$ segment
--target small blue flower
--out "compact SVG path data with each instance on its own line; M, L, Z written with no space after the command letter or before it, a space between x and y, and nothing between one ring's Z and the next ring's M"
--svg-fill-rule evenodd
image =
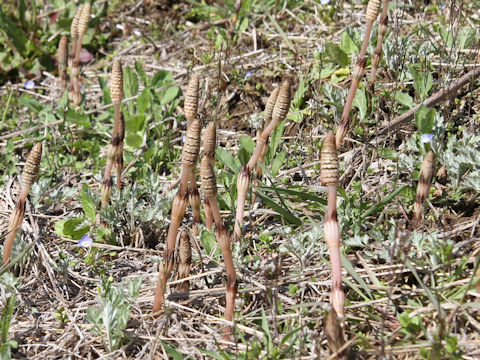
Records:
M245 76L245 80L246 78L247 80L251 78L252 77L252 73L251 72L247 72Z
M184 135L186 134L182 135L182 143L185 143L186 139L186 135Z
M433 134L422 134L421 137L421 142L424 143L431 143L433 139Z
M330 2L330 0L320 0L320 4L323 5L329 4Z
M30 90L34 88L35 86L35 82L31 80L24 82L24 88Z
M89 248L91 247L93 243L93 239L87 235L84 235L78 242L79 245L84 248Z

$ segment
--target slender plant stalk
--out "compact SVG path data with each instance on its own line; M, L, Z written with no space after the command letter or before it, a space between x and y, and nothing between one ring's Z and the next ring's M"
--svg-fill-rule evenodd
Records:
M24 217L26 200L31 187L35 181L39 171L40 163L42 152L42 143L39 142L34 145L27 159L22 173L20 193L16 204L10 218L8 229L8 233L5 239L3 253L3 264L5 265L10 261L11 253L15 237Z
M382 11L378 27L378 31L377 44L374 52L372 56L372 62L371 66L370 79L369 81L371 85L372 89L373 89L375 83L377 70L382 54L382 49L385 36L387 31L388 25L388 4L389 0L383 0L382 7Z
M433 176L434 170L434 155L433 151L429 151L425 156L423 163L421 167L416 197L414 205L414 210L412 219L412 223L414 227L420 226L423 220L422 212L425 201L428 196Z
M265 107L264 116L264 120L263 129L265 129L269 124L271 120L272 116L273 109L275 105L276 101L278 95L279 87L276 87L271 93ZM257 163L255 174L253 181L253 186L258 186L259 182L262 178L262 167ZM268 150L268 138L264 145L261 153L258 160L259 163L263 163ZM261 136L262 130L259 128L257 131L257 143ZM257 196L255 192L252 195L252 203L253 205L256 201Z
M226 228L221 217L217 200L217 186L214 171L210 159L206 156L204 156L201 161L200 167L201 185L205 197L205 201L209 203L212 213L216 228L216 236L224 259L227 276L226 295L225 320L233 321L233 317L235 304L235 300L238 284L236 278L236 274L231 251L231 241ZM225 329L225 336L230 337L232 330L231 326Z
M234 13L231 20L230 25L230 38L232 38L234 33L236 24L238 20L238 15L242 5L242 0L236 0L234 7Z
M366 65L366 51L369 43L371 31L378 14L380 4L380 0L370 0L367 6L366 15L367 20L365 34L360 52L352 74L352 81L343 111L340 124L336 134L336 145L337 149L341 146L342 142L350 127L350 112L352 108L353 101L360 82L364 74Z
M239 240L241 236L244 214L244 210L248 188L250 183L250 175L263 151L268 138L280 122L284 120L289 110L291 99L291 83L289 79L285 79L282 83L278 91L278 95L272 113L272 119L265 128L257 140L255 149L248 163L241 169L237 179L237 206L234 229L233 241Z
M72 21L70 30L71 38L71 46L68 59L68 65L70 73L69 98L70 102L74 103L74 99L75 89L79 85L75 82L79 80L78 79L79 68L75 64L75 58L77 46L78 38L78 25L81 14L84 6L79 6Z
M214 167L215 161L216 135L216 125L214 121L211 121L207 126L205 130L203 140L203 144L204 156L208 158L210 162L212 167ZM209 202L205 198L204 203L204 207L206 227L211 231L213 224L213 214L212 214Z
M182 152L182 171L178 190L172 205L172 209L171 220L168 231L166 245L164 251L163 262L159 267L159 274L153 302L153 312L158 313L163 306L164 300L164 293L167 280L173 269L174 265L174 255L175 245L179 227L186 210L189 196L188 191L188 183L191 181L193 172L197 163L200 145L201 121L198 119L194 119L188 129Z
M177 276L177 280L181 280L190 276L190 272L192 259L191 244L188 232L184 230L180 234L178 255L179 259L178 261ZM183 293L188 293L190 284L189 280L185 280L177 285L177 290Z
M324 140L321 151L321 184L327 187L327 209L324 224L324 234L329 250L330 256L332 281L331 298L331 303L339 318L343 318L344 312L344 305L345 299L342 284L342 271L340 253L340 229L337 217L337 210L336 203L338 179L338 164L334 132L332 131L327 134Z
M62 94L65 90L67 85L67 81L66 70L68 58L68 35L63 35L59 41L57 57L58 62L59 78L60 79Z
M121 114L121 104L123 97L123 72L121 63L119 59L115 59L113 63L110 87L111 98L114 105L114 121L111 141L110 141L107 152L107 161L105 167L101 198L101 206L102 208L108 205L113 184L113 180L111 175L114 164L116 165L117 171L117 188L121 189L121 175L123 168L123 145L125 129L125 125L122 112Z

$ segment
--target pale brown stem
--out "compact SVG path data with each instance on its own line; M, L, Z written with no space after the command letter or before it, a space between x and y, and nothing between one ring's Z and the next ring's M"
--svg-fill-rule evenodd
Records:
M433 151L429 151L425 156L424 160L421 167L415 202L414 205L414 210L412 220L413 226L417 227L421 225L423 218L422 214L423 206L428 196L433 176L434 170L434 155Z
M349 129L350 125L350 112L352 108L353 101L360 81L365 71L366 57L366 51L369 43L371 31L373 26L374 21L368 21L366 25L366 30L362 45L352 76L352 80L348 95L347 96L341 119L341 122L338 128L336 135L336 146L338 150L345 136Z
M200 196L196 179L195 173L192 168L189 182L190 186L189 191L189 200L192 210L194 218L194 222L193 227L194 231L194 235L197 236L199 231L198 228L198 224L202 224L200 205L201 207Z
M182 231L180 235L178 250L178 261L177 276L177 280L188 278L190 276L191 262L192 260L190 239L187 231ZM188 293L190 284L189 279L177 284L177 290L183 293Z
M244 210L246 199L246 195L248 190L250 179L250 172L247 167L243 167L240 172L237 178L237 204L235 220L233 237L233 241L237 241L241 238L244 215Z

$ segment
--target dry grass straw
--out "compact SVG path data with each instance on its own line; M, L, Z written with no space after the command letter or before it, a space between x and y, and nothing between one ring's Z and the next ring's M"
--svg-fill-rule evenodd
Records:
M366 62L366 53L373 25L377 17L380 5L380 0L370 0L367 6L366 15L367 24L366 25L365 35L363 40L361 49L356 62L352 75L352 80L343 111L340 124L337 130L336 137L336 144L337 150L341 145L348 131L350 126L350 112L352 108L354 98L360 82L365 72Z
M40 164L42 153L42 143L39 142L34 145L27 159L22 173L20 193L14 209L11 215L8 227L8 232L4 242L3 257L3 265L7 264L10 260L11 252L16 234L24 218L26 201L28 195L31 187L35 181L39 171Z
M291 81L287 78L282 83L279 88L274 107L273 106L271 121L268 122L261 134L257 137L256 146L252 155L248 163L240 171L237 178L237 206L234 229L233 241L237 241L241 238L244 215L244 210L247 192L250 184L250 176L260 157L265 150L266 144L269 136L273 132L280 122L284 120L289 110L291 99Z
M117 172L117 181L116 186L119 190L121 187L121 176L123 169L123 144L125 132L125 124L122 112L121 111L121 104L123 97L123 72L121 63L119 59L114 59L110 84L110 90L112 101L114 105L114 122L111 140L108 147L107 154L107 162L106 162L101 195L101 206L102 208L108 205L111 192L112 191L113 181L111 173L114 166L115 165Z

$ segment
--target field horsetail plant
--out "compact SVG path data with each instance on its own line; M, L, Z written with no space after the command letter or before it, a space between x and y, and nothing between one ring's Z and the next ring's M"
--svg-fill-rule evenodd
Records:
M3 251L3 265L7 264L10 260L11 252L15 237L19 228L21 225L25 212L26 200L32 186L38 174L39 170L42 153L42 143L39 142L34 145L27 159L22 173L20 191L17 202L11 215L8 229L8 233L5 239Z
M107 150L107 159L105 167L105 171L103 180L101 196L101 206L102 208L108 205L112 187L113 185L112 175L111 175L114 163L117 171L117 181L116 185L117 189L121 189L121 177L123 169L123 144L125 132L125 124L122 112L121 111L121 104L123 97L123 73L121 63L119 59L115 59L113 63L110 87L111 98L114 105L114 120L112 137Z
M434 155L433 151L429 151L425 156L425 157L420 170L419 180L417 188L416 198L415 200L412 221L413 226L416 227L420 226L422 222L423 216L422 217L423 206L428 196L434 172Z
M347 96L342 114L341 121L336 133L336 144L337 150L341 145L348 131L350 126L350 113L358 86L365 72L366 64L366 53L368 46L373 25L378 15L380 4L380 0L370 0L367 6L366 15L367 24L366 25L365 34L360 51L352 75L352 80L349 91Z
M78 74L79 72L78 63L77 66L74 65L78 39L78 28L79 20L82 14L83 6L79 6L75 14L71 24L70 29L71 45L68 58L68 63L70 79L69 92L68 94L70 102L75 103L74 99L75 89L77 87L79 87L78 80Z
M216 125L214 121L212 121L206 126L203 139L203 146L204 156L207 157L210 162L213 168L215 164L215 160L216 136ZM213 216L210 207L209 203L205 198L204 203L204 207L205 219L206 227L210 230L212 229L213 221Z
M201 120L195 117L188 128L185 141L182 152L182 171L178 190L172 205L171 220L168 231L163 260L159 267L159 275L154 297L153 308L153 312L156 313L161 310L164 300L164 293L167 280L173 269L174 265L174 259L175 245L179 227L184 215L186 211L189 195L188 185L190 181L190 191L194 189L198 190L195 177L195 170L197 163L200 146ZM201 200L198 196L198 204Z
M331 303L336 313L340 319L343 319L345 297L342 284L342 272L340 252L340 229L337 217L337 208L336 204L338 180L339 176L338 164L334 132L330 131L326 136L323 143L321 151L321 184L327 187L327 210L324 223L324 235L329 249L331 266L332 287L331 290Z
M388 24L388 4L389 0L383 0L382 7L382 11L379 22L378 27L378 31L377 42L376 47L372 56L372 60L370 76L369 82L373 89L375 83L377 70L381 59L382 54L382 50L383 44L387 30Z
M238 194L237 199L237 207L234 228L233 241L237 241L241 238L246 198L250 182L250 176L258 161L264 151L268 138L280 122L284 120L290 108L291 96L291 83L290 79L286 79L280 85L272 112L272 117L260 135L257 139L256 145L252 155L249 161L241 170L238 175L237 182L237 190Z
M213 167L210 160L207 156L204 156L201 161L200 168L201 182L201 186L204 194L205 200L209 205L213 218L215 224L217 240L221 250L224 259L227 276L226 295L225 319L231 322L233 319L235 300L238 284L236 278L236 273L233 261L231 249L231 241L227 229L222 220L217 199L217 185ZM225 329L225 336L228 337L232 334L232 330L230 326Z
M57 55L59 75L59 79L61 84L61 89L62 93L66 90L67 82L66 70L68 58L68 37L65 35L63 35L59 42Z

